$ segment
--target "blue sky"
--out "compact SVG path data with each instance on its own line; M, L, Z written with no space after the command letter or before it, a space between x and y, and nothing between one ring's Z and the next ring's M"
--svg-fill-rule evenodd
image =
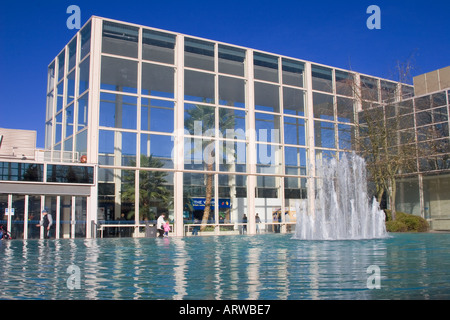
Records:
M236 0L218 1L214 0L116 1L67 1L63 0L43 1L10 1L2 3L0 14L0 127L33 130L38 132L37 147L42 148L44 144L45 93L47 66L77 31L66 28L66 21L70 15L66 13L67 7L73 4L80 6L82 25L93 15L111 18L257 49L392 79L397 61L413 60L413 76L450 65L450 25L448 21L449 1L384 1L378 0L364 1L338 1ZM369 30L365 24L370 15L365 12L369 5L378 5L381 10L381 30Z

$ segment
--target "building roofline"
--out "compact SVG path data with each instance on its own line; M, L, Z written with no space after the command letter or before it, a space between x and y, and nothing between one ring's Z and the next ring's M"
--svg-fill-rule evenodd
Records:
M356 71L333 66L303 59L284 55L262 50L229 43L217 40L210 39L169 30L152 27L146 25L129 22L121 20L94 15L92 15L83 25L80 29L67 43L49 64L48 67L52 64L55 59L65 48L77 35L86 25L94 19L99 19L117 23L125 24L136 27L141 28L145 28L160 32L169 33L179 36L186 36L194 39L206 41L213 42L224 45L239 48L245 50L252 50L252 51L279 57L297 61L305 63L310 63L319 66L334 69L336 70L373 78L388 82L395 83L400 83L407 86L414 87L413 85L394 80L389 79L363 73Z

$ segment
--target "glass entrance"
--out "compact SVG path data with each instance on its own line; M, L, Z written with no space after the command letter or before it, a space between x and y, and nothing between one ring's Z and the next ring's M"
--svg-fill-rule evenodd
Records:
M52 217L53 225L50 231L50 238L53 239L82 237L86 237L87 196L52 196L30 195L6 194L0 194L0 224L3 230L7 230L10 236L14 239L43 239L44 230L39 225L42 215L42 207L44 207Z
M24 227L25 205L25 195L18 195L12 194L12 202L11 207L14 213L11 216L11 235L13 239L24 239Z

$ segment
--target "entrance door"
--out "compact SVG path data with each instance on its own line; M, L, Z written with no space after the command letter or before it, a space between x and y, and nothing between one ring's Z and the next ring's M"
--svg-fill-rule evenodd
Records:
M3 229L6 230L8 225L8 215L5 213L7 212L9 207L8 204L8 194L0 194L0 225L2 225Z
M11 209L13 209L13 214L10 215L11 225L11 235L13 239L23 239L24 237L25 205L25 201L26 195L19 195L13 194L12 197Z

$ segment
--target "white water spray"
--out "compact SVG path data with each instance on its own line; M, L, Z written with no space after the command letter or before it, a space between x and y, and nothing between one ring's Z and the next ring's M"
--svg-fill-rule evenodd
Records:
M308 214L305 201L301 204L297 202L296 208L297 214L297 224L294 239L311 240L332 240L365 239L383 238L387 237L384 212L380 208L374 197L371 204L368 198L366 174L366 167L364 159L354 154L344 154L340 160L332 159L328 161L324 160L315 167L319 179L316 179L316 194L314 214Z

